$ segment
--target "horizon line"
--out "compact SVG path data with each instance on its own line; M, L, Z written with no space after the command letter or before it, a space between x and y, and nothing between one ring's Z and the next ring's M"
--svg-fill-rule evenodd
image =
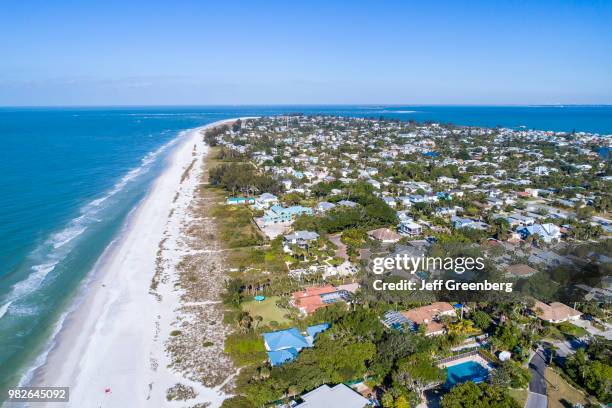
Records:
M183 107L322 107L361 107L440 107L444 106L455 107L560 107L612 107L612 103L602 103L584 104L570 103L540 104L536 103L528 104L458 104L432 103L428 104L414 103L397 104L393 103L349 103L345 104L339 103L314 103L294 104L272 103L263 103L261 104L88 104L28 105L0 105L0 109L7 108L141 108L152 108L156 107L160 108Z

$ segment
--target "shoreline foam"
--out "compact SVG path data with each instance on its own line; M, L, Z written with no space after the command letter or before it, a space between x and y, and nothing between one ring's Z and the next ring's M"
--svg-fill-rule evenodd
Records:
M179 306L179 296L168 292L172 285L166 285L161 302L149 293L159 244L170 233L176 235L180 232L180 224L188 216L187 207L197 184L198 172L192 171L185 183L181 183L181 177L186 167L193 162L195 145L200 169L206 150L201 134L201 130L236 120L232 119L213 123L190 131L171 154L168 166L155 181L146 197L140 202L131 215L121 236L110 245L99 260L86 283L76 307L66 316L42 366L35 371L30 384L40 386L67 386L71 387L69 407L115 407L156 405L184 405L185 401L165 401L166 387L180 381L194 387L199 395L218 407L224 396L220 391L183 379L180 373L173 373L165 366L159 365L159 361L168 362L163 339L159 335L159 321L172 322ZM185 201L179 209L173 198L180 189ZM169 226L169 213L173 209L176 226Z

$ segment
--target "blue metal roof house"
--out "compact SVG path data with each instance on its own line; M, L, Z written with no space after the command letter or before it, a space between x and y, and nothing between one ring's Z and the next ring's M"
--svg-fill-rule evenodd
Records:
M329 328L331 324L327 323L311 326L306 329L307 334L314 340L318 334L323 332Z
M307 207L300 206L298 205L285 208L279 205L274 205L267 211L265 213L263 217L263 222L268 223L289 222L303 214L312 215L313 213L312 209Z
M300 352L294 348L290 348L282 350L274 351L268 351L268 357L270 362L272 366L277 366L287 362L291 361L297 357Z
M331 326L327 323L317 325L308 327L306 331L307 336L304 336L297 328L293 328L265 333L263 335L265 347L268 352L268 357L272 366L277 366L294 359L298 356L299 352L304 348L312 347L315 339L318 334L326 330Z

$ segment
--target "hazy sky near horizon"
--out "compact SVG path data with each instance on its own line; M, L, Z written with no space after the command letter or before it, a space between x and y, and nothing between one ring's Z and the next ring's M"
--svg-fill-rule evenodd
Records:
M437 1L419 2L397 1L372 2L350 1L297 2L121 1L1 1L0 5L0 105L250 104L612 104L612 1Z

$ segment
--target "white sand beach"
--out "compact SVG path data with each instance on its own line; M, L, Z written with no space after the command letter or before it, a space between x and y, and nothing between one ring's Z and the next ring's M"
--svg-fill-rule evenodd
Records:
M182 374L170 369L164 342L168 339L180 305L180 295L176 289L172 277L156 288L156 297L150 293L152 278L156 269L156 259L163 239L176 253L176 263L181 258L180 250L176 249L185 220L189 217L188 208L198 184L207 147L204 143L200 128L188 132L170 155L168 167L154 183L148 195L133 212L123 233L107 250L97 264L79 305L66 320L44 365L35 372L32 386L70 386L70 407L180 407L209 402L211 407L219 406L225 395L218 388L207 388L198 382L185 379ZM166 401L167 389L180 382L194 389L198 398L188 401ZM206 127L218 125L223 122L217 122Z

